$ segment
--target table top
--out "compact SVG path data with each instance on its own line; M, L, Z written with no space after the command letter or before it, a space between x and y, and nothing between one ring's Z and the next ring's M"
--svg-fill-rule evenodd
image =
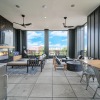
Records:
M88 63L87 64L100 69L100 60L91 60L85 59L87 60L80 60L83 61L84 63Z

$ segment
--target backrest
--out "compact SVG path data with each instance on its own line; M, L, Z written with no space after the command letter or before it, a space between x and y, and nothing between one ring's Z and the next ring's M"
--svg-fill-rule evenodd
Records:
M61 64L60 59L56 57L56 61L59 66Z
M34 60L29 60L31 59L27 60L27 65L30 66L39 66L40 64L39 60L38 59Z
M84 73L87 69L87 64L82 61L81 62L81 63L83 71Z
M80 55L76 58L78 59L82 59L82 57L84 56Z

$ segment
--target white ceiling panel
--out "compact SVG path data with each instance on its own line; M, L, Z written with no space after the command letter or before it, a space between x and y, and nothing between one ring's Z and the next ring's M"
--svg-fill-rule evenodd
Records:
M27 23L31 22L33 24L30 26L28 26L25 28L19 25L14 24L14 27L19 29L28 30L43 30L49 28L47 29L54 30L66 30L68 29L64 28L62 23L66 22L65 21L63 17L67 16L66 24L69 26L74 26L74 27L85 24L87 21L87 16L100 5L100 0L0 0L0 14L7 19L12 22L16 22L22 24L22 19L21 14L24 14L26 16L25 19L25 23ZM16 8L16 5L19 5L20 7L21 8ZM74 6L76 7L71 7L72 4L76 5ZM44 8L41 6L45 5L45 7ZM47 18L44 18L45 17Z

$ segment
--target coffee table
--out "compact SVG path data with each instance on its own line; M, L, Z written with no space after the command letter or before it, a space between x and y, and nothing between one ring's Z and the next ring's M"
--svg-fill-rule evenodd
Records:
M67 64L67 70L72 71L79 72L77 71L82 71L82 66L80 62L81 61L70 61L66 62Z

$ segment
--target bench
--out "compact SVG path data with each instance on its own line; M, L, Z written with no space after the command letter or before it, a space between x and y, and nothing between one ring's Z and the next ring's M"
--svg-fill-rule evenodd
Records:
M27 61L15 61L9 62L8 61L7 66L12 66L13 69L13 66L26 66L27 68L27 74L28 72L28 67L31 66L32 68L35 67L41 67L41 73L44 66L43 61L41 60L25 60ZM40 63L36 65L36 64L37 61ZM7 67L6 68L7 70Z

